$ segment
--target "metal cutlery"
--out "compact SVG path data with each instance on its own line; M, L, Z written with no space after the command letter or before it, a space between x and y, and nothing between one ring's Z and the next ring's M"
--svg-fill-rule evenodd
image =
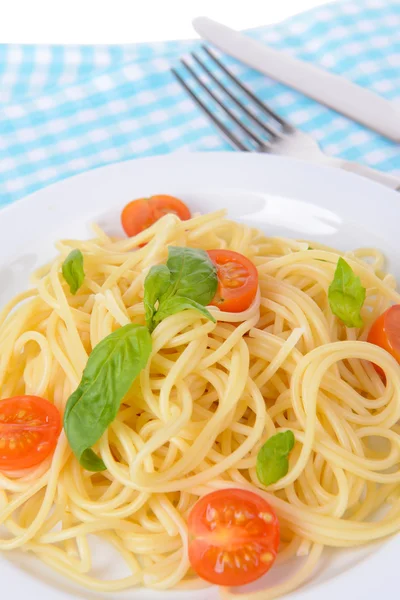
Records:
M326 155L311 136L301 131L282 118L237 78L209 48L203 47L207 59L211 61L213 68L209 67L207 63L199 53L192 53L193 64L181 58L182 72L172 68L172 72L196 104L207 116L234 148L241 151L270 153L289 156L337 167L373 180L400 192L400 179L393 176L354 162L344 160Z
M275 49L260 42L244 34L206 17L199 17L193 20L194 29L201 37L210 42L225 53L238 59L275 80L291 87L327 106L395 141L400 142L400 109L393 103L370 90L362 87L339 75L321 68L313 64L293 57L284 51Z

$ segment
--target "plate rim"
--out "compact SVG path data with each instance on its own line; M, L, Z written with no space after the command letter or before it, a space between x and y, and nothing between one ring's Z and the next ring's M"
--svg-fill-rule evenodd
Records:
M82 181L100 172L110 171L130 165L135 165L139 163L164 162L171 160L175 162L176 157L192 157L196 160L206 157L217 158L221 157L228 160L237 160L239 156L244 160L254 160L254 157L262 158L263 160L304 166L304 168L312 167L312 169L332 174L336 177L356 181L360 184L382 191L385 195L389 194L400 199L400 192L353 172L321 162L313 162L296 157L256 152L247 153L228 151L199 151L189 152L177 151L172 153L133 158L100 165L70 176L55 181L16 200L0 206L0 215L5 214L26 202L30 202L36 198L63 185Z

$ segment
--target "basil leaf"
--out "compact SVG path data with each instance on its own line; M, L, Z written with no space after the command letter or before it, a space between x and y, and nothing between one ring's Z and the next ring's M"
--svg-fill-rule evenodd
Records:
M328 294L328 299L332 313L338 317L347 327L361 327L363 323L360 312L366 297L366 290L362 285L359 277L355 275L353 271L344 259L340 257L338 261L333 280L329 287Z
M64 429L71 448L84 468L93 471L98 471L106 468L102 460L94 454L90 447L97 442L109 425L116 417L122 400L129 390L134 380L147 363L152 347L151 335L145 326L134 324L127 324L105 338L95 347L90 355L78 387L68 400L64 415Z
M168 250L168 259L166 265L159 265L151 268L144 282L144 301L146 322L150 331L153 331L154 327L166 317L187 309L196 309L204 316L214 322L216 321L205 307L214 297L218 286L217 270L206 252L200 249L170 246Z
M144 286L144 296L145 316L147 325L151 331L153 327L153 318L156 311L155 304L168 289L170 285L170 271L166 265L156 265L151 268L145 279Z
M83 265L83 255L81 251L77 249L72 250L64 261L62 267L62 273L64 278L69 285L70 291L74 296L81 286L84 280L85 275Z
M169 297L175 295L193 300L206 307L213 298L217 290L218 281L216 268L207 254L204 250L185 247L176 247L170 246L168 249L168 255L167 266L171 274L171 286L165 295Z
M188 309L195 309L208 319L215 323L215 318L211 314L204 306L193 300L179 296L173 296L161 302L158 310L155 315L154 320L155 326L164 319L169 316Z
M258 452L256 464L256 471L259 481L266 486L273 484L279 480L287 474L289 467L288 456L294 447L295 439L293 432L290 430L278 433L267 440L267 441Z

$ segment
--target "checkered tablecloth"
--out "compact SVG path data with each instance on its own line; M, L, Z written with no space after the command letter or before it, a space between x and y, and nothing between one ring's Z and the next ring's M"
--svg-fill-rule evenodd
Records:
M229 149L210 123L205 119L171 75L170 68L177 65L179 57L198 46L198 42L176 41L161 43L115 46L0 45L0 205L4 205L56 181L99 166L136 157L181 150L225 150ZM346 77L394 101L400 101L400 0L356 0L330 4L271 27L261 27L247 33L258 40ZM382 170L400 173L400 147L318 104L227 57L226 62L242 80L284 117L316 138L325 152L364 163Z

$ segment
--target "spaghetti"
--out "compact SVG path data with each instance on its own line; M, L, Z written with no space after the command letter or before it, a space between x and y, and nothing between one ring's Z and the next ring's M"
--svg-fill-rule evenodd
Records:
M37 466L24 471L0 474L0 551L23 548L77 583L100 592L115 592L138 584L160 590L206 586L191 569L188 557L187 517L199 497L214 490L233 487L256 491L275 508L282 527L278 563L306 555L306 563L287 582L245 596L249 598L269 600L294 590L311 576L324 547L355 547L400 531L400 370L395 360L381 348L365 342L372 321L393 303L400 303L394 278L383 271L383 256L372 248L345 253L346 259L367 290L361 330L346 328L330 311L327 295L340 252L313 243L266 237L257 230L229 221L221 211L182 221L170 214L131 239L112 239L96 227L94 240L86 241L67 240L57 243L58 257L35 273L32 289L19 295L4 308L0 318L1 398L25 394L44 396L63 413L67 399L78 385L92 348L117 328L132 322L144 325L143 284L150 266L165 262L168 245L228 249L244 254L258 267L259 293L248 310L230 314L209 306L216 323L204 319L196 310L187 310L168 317L153 330L151 358L121 405L118 416L94 448L108 469L94 473L84 470L70 450L63 432L53 455ZM297 440L289 459L289 472L266 489L256 475L256 456L265 439L289 428ZM120 580L101 580L92 573L91 535L97 535L115 548L131 572ZM85 282L74 296L61 276L61 266L69 252L77 247L85 256ZM386 375L385 384L371 363L379 365ZM384 505L386 509L376 521L369 520ZM228 588L220 588L223 598L232 596Z

